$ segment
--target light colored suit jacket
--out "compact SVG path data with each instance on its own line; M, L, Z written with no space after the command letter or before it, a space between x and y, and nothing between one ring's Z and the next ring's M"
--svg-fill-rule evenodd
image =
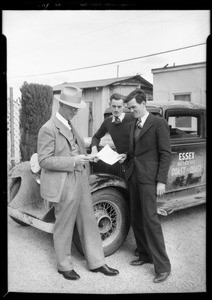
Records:
M86 165L86 170L83 166L79 167L74 167L73 150L71 144L72 136L71 132L62 122L58 120L56 116L53 116L50 120L45 123L40 129L38 135L38 141L37 146L38 158L39 164L41 168L41 183L40 188L41 196L46 200L53 202L59 202L61 197L67 173L68 172L73 173L73 180L74 178L74 171L80 171L89 173L89 164ZM79 148L79 154L87 154L85 145L83 139L79 135L76 130L72 124L72 131L73 133Z

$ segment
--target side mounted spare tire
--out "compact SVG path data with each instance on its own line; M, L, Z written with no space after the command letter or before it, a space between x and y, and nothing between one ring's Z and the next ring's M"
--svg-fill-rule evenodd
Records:
M128 205L125 198L121 192L114 188L104 188L93 193L92 196L93 202L93 206L97 222L100 232L103 244L103 248L105 256L108 256L112 254L119 248L126 238L129 231L130 225L130 214ZM81 254L83 254L82 248L78 233L76 228L76 226L74 230L73 241L76 247Z

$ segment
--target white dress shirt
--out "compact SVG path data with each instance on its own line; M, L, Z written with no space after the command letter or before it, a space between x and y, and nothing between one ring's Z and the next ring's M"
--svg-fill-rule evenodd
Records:
M138 123L137 123L141 129L143 127L146 120L149 114L149 112L147 112L142 118L138 118Z
M120 122L122 122L125 116L125 113L123 113L118 117L120 120ZM115 120L115 117L113 115L112 122L116 121Z
M60 115L58 111L56 114L56 117L67 127L69 127L67 128L71 130L71 128L69 124L68 125L68 120L64 118L61 114Z

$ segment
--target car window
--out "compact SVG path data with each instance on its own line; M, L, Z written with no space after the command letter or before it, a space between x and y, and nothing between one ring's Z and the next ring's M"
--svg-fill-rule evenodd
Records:
M170 138L186 138L197 137L199 136L198 129L198 117L194 116L169 116L168 121L168 122L170 129Z

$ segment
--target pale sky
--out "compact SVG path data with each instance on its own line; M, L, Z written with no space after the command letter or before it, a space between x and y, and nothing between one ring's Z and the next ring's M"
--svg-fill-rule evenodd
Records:
M62 71L80 68L134 58L202 43L205 43L210 33L210 10L95 10L53 10L49 11L43 10L25 10L21 11L3 10L3 33L7 38L7 79L8 87L14 87L14 97L20 97L19 89L23 82L45 84L52 86L64 83L117 77L117 64L119 68L118 76L132 76L139 74L153 84L152 69L160 68L168 64L172 66L206 61L206 45L203 45L169 53L117 63L112 65L67 72ZM40 74L53 73L46 75Z

